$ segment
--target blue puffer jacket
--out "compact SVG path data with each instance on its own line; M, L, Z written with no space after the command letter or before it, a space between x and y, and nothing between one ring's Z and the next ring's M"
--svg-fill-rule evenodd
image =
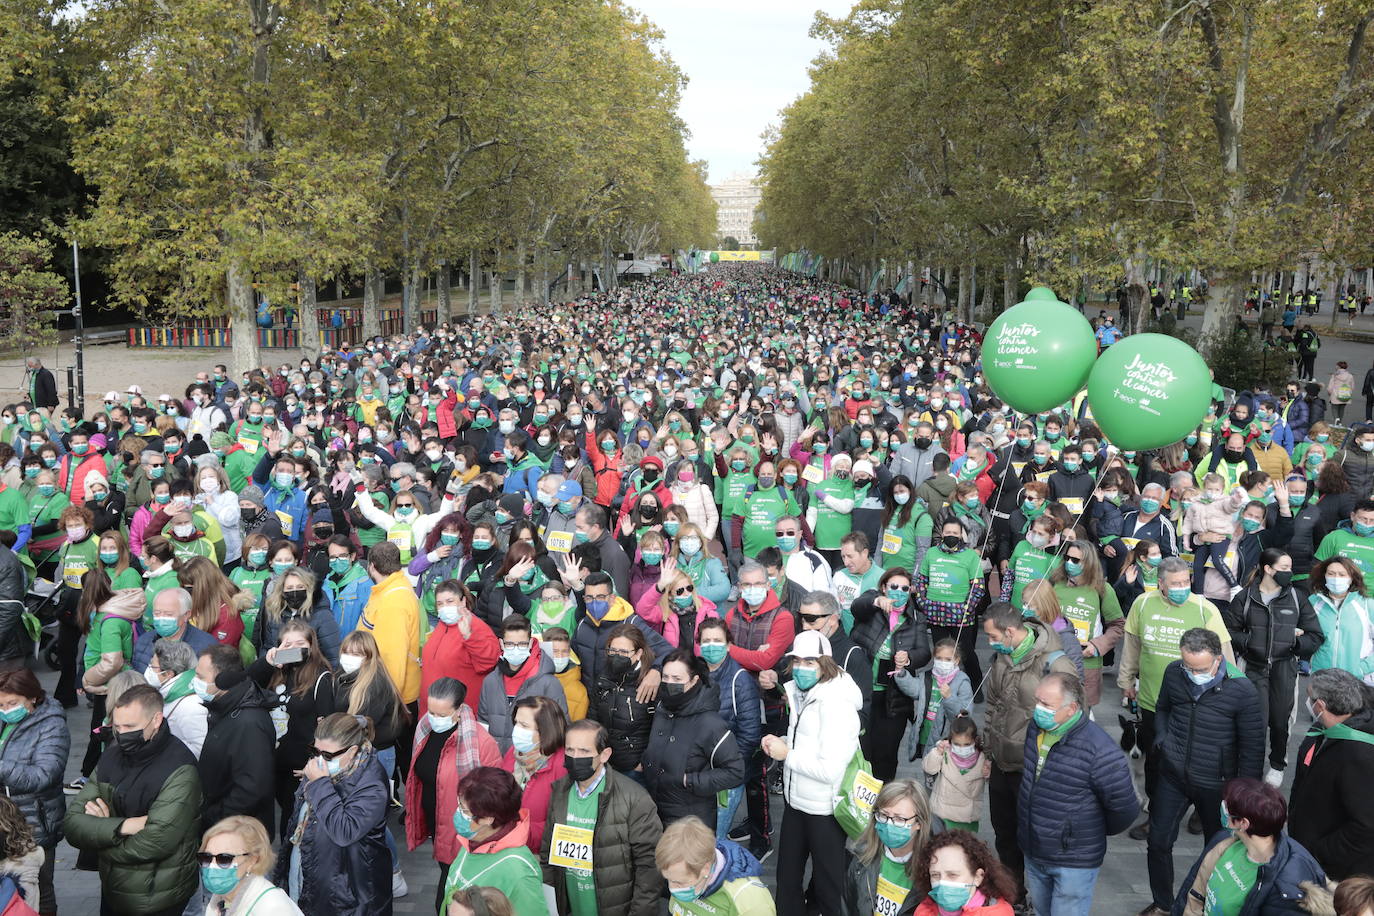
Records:
M1306 897L1300 883L1310 882L1324 888L1327 879L1320 865L1308 851L1285 832L1280 834L1273 858L1259 868L1256 881L1240 910L1231 916L1277 916L1310 912L1299 903ZM1240 842L1228 831L1220 831L1213 837L1184 880L1171 910L1171 916L1183 916L1192 895L1202 904L1205 899L1206 884L1220 855L1233 843Z
M1039 758L1037 740L1040 730L1032 723L1027 729L1024 751L1024 772L1018 799L1018 842L1025 855L1042 865L1075 868L1100 868L1106 854L1107 836L1119 833L1131 826L1139 811L1128 762L1119 745L1099 726L1084 716L1052 746L1042 770L1035 774Z
M1258 695L1252 682L1234 666L1227 665L1223 676L1199 691L1185 673L1181 661L1174 661L1167 666L1161 682L1155 716L1156 744L1161 750L1161 772L1179 784L1203 791L1218 791L1227 780L1241 776L1259 778L1262 774L1265 745L1265 725L1260 715Z
M15 726L0 750L0 789L15 802L33 830L35 841L44 848L53 848L62 838L66 803L62 789L62 779L70 749L70 736L63 708L59 702L49 697Z
M744 670L731 656L727 655L719 669L710 673L710 683L718 689L720 697L719 715L734 735L742 757L747 761L758 746L762 730L760 714L760 695L758 686L752 674Z

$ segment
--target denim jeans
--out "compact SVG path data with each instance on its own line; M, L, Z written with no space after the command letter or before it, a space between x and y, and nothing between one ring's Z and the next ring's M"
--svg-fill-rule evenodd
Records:
M376 751L376 757L386 773L390 784L396 762L396 750L394 746L386 749ZM392 870L395 871L400 869L399 851L388 824L385 834L387 846L391 854ZM391 807L388 803L388 819Z
M1038 916L1090 916L1095 885L1100 868L1073 868L1038 863L1033 857L1027 856L1025 860L1025 874L1028 894Z
M716 832L718 841L727 839L737 811L744 797L744 786L742 785L728 790L726 808L717 808L717 828Z

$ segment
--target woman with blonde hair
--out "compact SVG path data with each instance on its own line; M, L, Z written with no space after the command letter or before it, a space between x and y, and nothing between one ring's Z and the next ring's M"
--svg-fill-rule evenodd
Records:
M333 916L377 916L392 909L392 864L385 837L390 787L371 744L372 728L367 719L337 712L320 721L315 732L314 753L305 765L294 811L273 876L274 883L284 888L305 914L329 913Z
M674 822L664 829L655 849L655 865L667 883L670 896L676 903L677 911L687 913L734 913L740 916L774 916L777 910L773 897L762 881L762 869L757 860L730 840L716 840L715 833L698 818L690 816Z
M915 865L922 847L929 837L932 817L929 801L924 789L915 779L902 778L887 782L878 793L865 828L848 846L851 853L845 877L845 900L848 912L865 914L898 910L916 883ZM896 900L892 887L901 892L901 898Z
M341 646L335 692L335 711L365 716L371 720L374 729L373 746L385 771L390 774L395 766L395 743L398 735L409 719L396 686L381 659L379 648L373 635L365 630L356 630L345 637Z
M242 517L237 495L231 488L227 474L218 465L207 465L194 470L195 487L194 504L201 507L219 524L224 539L224 558L226 567L234 565L240 560L243 536L242 529Z
M329 607L328 600L312 572L300 566L291 566L268 583L261 611L258 616L258 625L252 641L259 651L276 644L278 631L283 624L294 619L302 619L314 629L318 636L322 652L332 665L338 664L340 637L338 624Z
M202 885L211 895L204 911L206 916L300 916L301 911L286 891L276 886L266 877L276 862L267 833L259 821L251 816L235 815L221 820L206 830L197 857Z
M137 588L142 591L143 580L139 571L134 566L127 538L122 531L115 529L100 534L98 545L98 557L101 567L111 579L112 588L116 590L127 588Z
M192 596L190 623L210 635L220 644L237 648L244 633L240 610L247 602L240 599L241 592L220 570L213 560L206 557L191 557L183 562L177 574L180 583Z
M1047 579L1035 579L1026 583L1021 604L1023 618L1037 620L1055 633L1060 641L1062 653L1073 661L1081 681L1084 675L1082 651L1075 627L1064 617L1056 591ZM1078 544L1069 549L1082 549Z
M12 877L22 892L25 902L36 911L40 902L40 876L45 856L44 851L35 841L32 829L17 805L8 797L0 796L0 874Z
M669 557L664 557L657 584L642 595L636 607L638 615L661 633L670 644L677 648L692 650L697 641L696 630L705 619L719 617L715 603L701 595L690 577Z
M1098 552L1090 541L1067 543L1062 549L1063 563L1052 571L1048 577L1062 614L1081 649L1082 664L1080 669L1089 708L1099 702L1101 691L1103 657L1122 640L1125 623L1115 588L1105 580Z
M699 594L718 605L726 599L731 589L731 582L721 561L706 552L707 536L695 522L681 525L678 536L673 543L671 559L677 568L688 575Z

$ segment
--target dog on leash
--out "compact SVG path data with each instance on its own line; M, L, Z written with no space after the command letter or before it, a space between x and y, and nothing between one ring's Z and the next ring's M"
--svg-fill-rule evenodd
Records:
M1132 780L1136 795L1142 811L1148 809L1148 799L1145 792L1144 765L1144 749L1139 742L1139 730L1140 720L1139 709L1135 702L1131 702L1129 709L1130 715L1119 715L1118 719L1121 729L1120 747L1126 755L1129 761Z

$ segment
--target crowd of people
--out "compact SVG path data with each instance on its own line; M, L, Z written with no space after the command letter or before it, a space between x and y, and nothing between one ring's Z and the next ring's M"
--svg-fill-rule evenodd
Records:
M1152 451L1120 450L1104 439L1083 396L1038 416L1015 413L983 381L978 331L900 297L868 297L766 267L732 266L422 330L239 374L214 365L174 394L113 390L88 410L25 401L0 410L0 881L39 913L56 913L54 849L64 837L99 876L102 914L385 914L409 889L399 850L428 847L438 870L434 908L441 914L737 914L1087 916L1112 834L1143 842L1151 892L1141 914L1374 913L1374 750L1374 426L1336 427L1297 383L1220 400L1186 439ZM1207 845L1186 875L1175 874L1173 847L1185 822ZM34 674L35 639L55 657L61 672L49 693ZM66 782L72 730L90 728L79 778ZM1120 719L1120 742L1098 723Z

